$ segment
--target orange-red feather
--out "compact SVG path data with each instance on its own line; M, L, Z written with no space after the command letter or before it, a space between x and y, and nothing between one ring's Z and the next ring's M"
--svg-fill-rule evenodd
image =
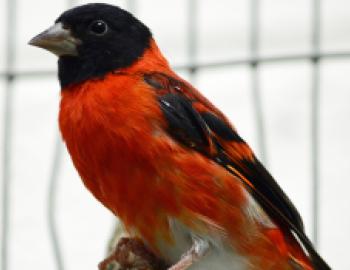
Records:
M286 238L281 230L277 227L270 231L246 216L247 193L240 179L204 155L179 143L166 133L167 123L158 104L157 93L144 79L144 74L161 73L174 78L183 84L185 90L182 94L190 99L195 98L196 102L193 106L200 112L210 111L232 127L224 115L196 90L176 75L170 68L153 41L141 59L128 68L107 74L104 78L90 80L76 85L72 85L62 91L59 121L61 131L74 164L86 186L99 200L122 220L128 230L141 236L153 249L157 250L156 240L160 237L171 243L173 241L168 222L168 217L174 217L195 230L208 232L215 227L226 232L226 236L239 252L247 256L264 270L272 261L275 269L290 269L288 253L292 254L306 265L311 265L299 246L292 240ZM253 153L245 143L225 141L213 134L232 160L253 160ZM167 84L167 80L160 77L155 82ZM251 236L251 231L260 231L259 235Z

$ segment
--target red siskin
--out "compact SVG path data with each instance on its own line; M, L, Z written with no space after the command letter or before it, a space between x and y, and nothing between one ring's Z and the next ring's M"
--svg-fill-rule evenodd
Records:
M59 120L61 132L73 162L85 185L99 201L119 217L129 234L139 238L154 252L170 264L171 270L194 269L236 270L251 269L290 269L301 270L312 269L323 270L330 269L318 254L305 234L301 217L291 202L272 177L255 157L251 149L237 133L226 117L193 87L174 72L159 50L149 29L129 13L117 7L104 4L88 4L71 9L63 13L55 22L54 26L32 39L30 44L47 49L58 56L59 80L62 87Z

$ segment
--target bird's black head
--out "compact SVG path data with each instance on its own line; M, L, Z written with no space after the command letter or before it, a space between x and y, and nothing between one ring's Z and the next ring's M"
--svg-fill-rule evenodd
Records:
M29 44L44 48L54 53L59 56L59 79L62 87L81 82L88 79L95 78L99 78L111 71L130 66L132 64L143 55L144 51L149 47L151 38L151 32L147 27L128 12L118 7L106 4L88 4L65 11L55 22L55 25L32 39Z

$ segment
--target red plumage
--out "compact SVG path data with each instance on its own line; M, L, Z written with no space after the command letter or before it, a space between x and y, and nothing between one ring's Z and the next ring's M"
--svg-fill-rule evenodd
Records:
M249 237L249 227L260 226L246 220L243 205L247 203L242 188L242 184L223 168L203 155L176 142L166 134L167 124L159 107L155 90L144 81L143 75L158 72L175 78L188 87L188 83L182 80L173 73L153 41L151 47L139 61L130 67L109 74L102 80L92 80L68 87L62 93L59 121L62 134L74 164L88 189L108 208L122 220L127 229L142 238L157 252L157 237L164 237L168 242L173 242L168 222L168 217L174 217L195 230L210 230L214 228L225 231L242 253L251 256L262 268L272 257L275 262L278 257L281 262L288 263L288 245L276 228L270 234L262 228L260 232L266 234L266 239L260 236L248 243L243 239ZM227 122L221 113L194 89L190 88L192 92L185 95L200 97L197 106L201 111L208 110L213 112ZM252 153L247 145L233 142L238 146L231 146L232 157L237 158L245 157L250 160ZM240 247L240 237L245 245Z
M33 39L30 43L50 50L59 56L59 78L62 86L59 122L61 132L73 162L85 185L99 201L119 217L129 234L137 237L159 256L174 266L170 270L195 269L306 269L326 270L330 269L313 248L305 234L301 217L291 202L271 176L256 158L250 148L239 135L224 115L192 86L173 72L159 50L148 28L130 14L118 8L104 4L91 4L68 10L58 18L54 27Z

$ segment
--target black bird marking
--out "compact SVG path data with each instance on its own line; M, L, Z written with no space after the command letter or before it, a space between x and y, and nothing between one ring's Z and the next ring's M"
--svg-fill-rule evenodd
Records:
M144 81L156 89L161 108L168 123L168 131L171 136L182 144L199 152L211 159L241 180L242 182L269 216L290 238L300 242L306 250L315 270L331 270L325 261L321 258L304 232L304 227L301 216L293 204L274 179L254 155L251 160L242 158L238 159L230 156L230 152L222 145L233 144L246 144L237 133L224 120L217 116L217 112L210 104L206 104L196 96L196 92L189 85L179 82L175 79L163 74L156 73L151 75ZM198 102L209 110L200 112L194 108ZM215 151L210 152L210 145L215 147ZM175 91L175 86L180 86L180 91Z
M178 94L172 94L170 93L160 97L159 98L160 105L165 117L168 122L168 130L170 134L178 140L185 145L198 150L202 152L205 148L209 146L209 141L208 137L209 133L208 129L205 123L198 112L193 109L191 102L184 97Z
M243 142L244 144L244 140L238 135L236 131L235 131L230 127L223 121L211 112L203 112L202 114L201 112L201 116L211 130L217 134L220 137L225 140L239 142Z

